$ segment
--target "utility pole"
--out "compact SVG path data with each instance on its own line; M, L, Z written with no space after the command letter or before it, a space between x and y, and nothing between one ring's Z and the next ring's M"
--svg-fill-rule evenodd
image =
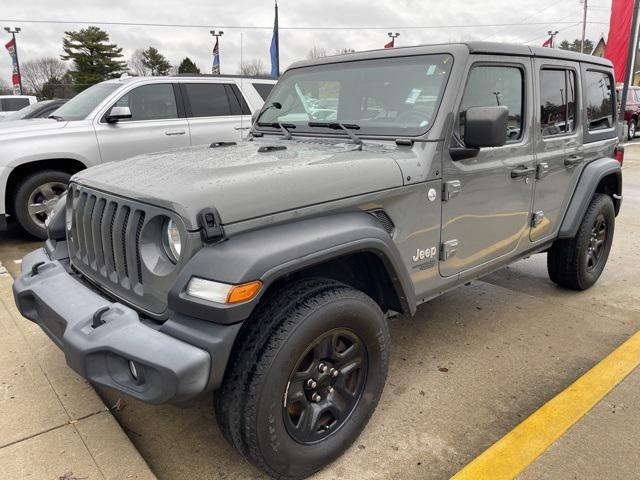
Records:
M583 17L582 34L581 41L581 45L580 52L585 54L584 49L586 33L587 13L588 9L588 0L583 0L584 4Z
M15 35L21 31L20 27L9 28L11 27L5 27L4 30L9 33L11 33L14 46L15 55L16 63L16 68L19 80L20 95L24 95L23 89L22 76L21 78L18 52L17 43Z
M548 31L548 35L550 36L551 43L550 48L555 48L554 42L555 36L560 32L558 31L550 31L552 30Z

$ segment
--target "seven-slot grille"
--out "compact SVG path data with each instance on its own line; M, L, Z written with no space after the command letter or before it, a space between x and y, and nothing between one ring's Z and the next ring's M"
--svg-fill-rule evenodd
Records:
M112 287L134 293L137 297L144 295L142 263L140 255L140 238L147 214L142 208L126 203L115 197L107 196L95 191L86 189L72 184L69 190L69 200L71 204L71 225L68 234L70 257L74 266L82 272L104 284L107 288Z

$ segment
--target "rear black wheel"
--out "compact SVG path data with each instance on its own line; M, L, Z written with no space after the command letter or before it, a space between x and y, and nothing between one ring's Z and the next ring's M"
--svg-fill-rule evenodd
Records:
M608 195L600 194L595 194L581 224L576 237L569 239L557 239L547 254L547 263L550 279L558 285L575 290L584 290L590 287L598 280L607 262L613 239L615 223L615 211L612 199Z
M263 300L240 333L221 388L216 394L216 417L226 438L242 453L271 476L284 479L303 478L317 471L338 457L361 433L374 410L384 387L388 365L389 334L386 321L378 305L367 295L341 283L324 279L306 279L294 283Z
M628 123L628 140L632 140L635 138L637 127L637 122L635 119L631 119Z

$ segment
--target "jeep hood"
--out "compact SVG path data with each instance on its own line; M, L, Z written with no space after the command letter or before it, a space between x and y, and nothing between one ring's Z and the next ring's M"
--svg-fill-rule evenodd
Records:
M260 139L256 141L243 141L240 145L212 148L203 146L138 156L124 161L108 163L80 172L73 177L73 181L86 186L174 210L182 216L190 229L197 229L197 215L204 208L216 207L223 223L227 224L339 199L401 186L403 182L401 170L392 156L393 149L380 146L355 150L353 144L327 144L292 141ZM279 146L287 149L258 152L259 147Z

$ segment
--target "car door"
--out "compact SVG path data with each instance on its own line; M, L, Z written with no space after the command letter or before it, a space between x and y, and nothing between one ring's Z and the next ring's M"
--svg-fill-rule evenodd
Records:
M538 58L534 61L536 72L535 79L538 91L535 153L537 167L532 222L530 234L531 241L535 242L554 235L558 229L564 212L576 185L584 160L582 141L582 122L577 118L578 98L580 99L579 64L556 59L552 60Z
M468 70L466 86L459 99L451 146L464 145L464 122L466 110L471 107L503 105L509 108L507 140L505 146L480 149L475 157L455 160L446 152L443 161L442 246L439 266L441 275L447 277L469 270L515 251L519 243L528 235L533 179L535 172L531 131L532 114L530 106L532 101L531 58L484 56L477 57Z
M136 87L123 94L101 117L96 120L95 129L103 162L118 160L145 153L157 152L190 145L189 136L189 127L182 111L181 104L176 96L174 85L170 83L154 83ZM106 122L106 116L113 106L127 106L130 110L133 118L111 123Z
M250 129L251 121L251 115L250 110L240 91L235 84L219 82L220 83L188 81L180 84L187 114L191 137L191 145L210 144L216 142L236 142L241 140L243 133Z

